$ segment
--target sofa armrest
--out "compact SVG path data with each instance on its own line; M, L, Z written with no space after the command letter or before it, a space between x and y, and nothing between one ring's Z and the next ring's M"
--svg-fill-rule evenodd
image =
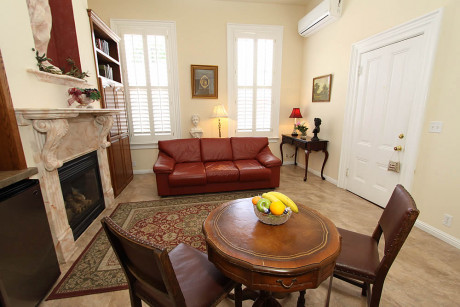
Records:
M269 147L267 145L256 157L256 158L260 163L266 167L270 168L273 167L279 166L283 165L280 159L273 155Z
M153 170L156 174L162 173L166 173L168 174L173 172L176 164L175 160L171 157L161 152L160 152L158 156L158 158L154 165Z

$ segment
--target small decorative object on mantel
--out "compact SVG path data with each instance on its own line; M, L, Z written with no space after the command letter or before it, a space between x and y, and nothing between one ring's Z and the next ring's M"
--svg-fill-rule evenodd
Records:
M310 139L313 141L317 141L320 139L317 136L317 135L320 131L320 127L321 123L322 122L320 118L314 118L315 126L314 131L313 129L314 136Z
M32 51L35 51L35 57L37 61L37 66L40 71L47 73L58 75L64 75L76 78L83 80L85 78L89 77L88 72L82 72L76 65L74 60L70 58L66 58L67 65L71 68L67 73L65 68L59 68L51 64L53 60L47 57L45 53L42 55L39 54L38 50L32 48Z
M305 124L305 122L301 122L303 123L299 123L296 125L296 129L300 131L301 133L301 139L306 139L306 133L308 129L308 128Z
M84 89L80 88L74 88L76 87L68 89L68 93L71 97L68 99L68 103L70 107L74 102L76 102L80 104L76 107L79 108L92 108L91 103L101 98L101 94L100 93L97 89L93 88L94 89L88 88Z
M55 66L50 63L53 59L48 58L44 52L43 55L39 55L39 51L32 47L32 51L35 51L35 57L37 61L37 66L40 72L41 71L46 72L48 73L62 75L62 70Z

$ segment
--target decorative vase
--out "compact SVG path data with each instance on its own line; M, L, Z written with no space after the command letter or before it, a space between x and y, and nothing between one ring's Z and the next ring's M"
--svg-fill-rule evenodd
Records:
M301 139L305 139L304 140L307 138L306 130L305 132L301 132Z
M93 108L93 106L91 105L94 101L90 98L85 96L86 95L81 95L80 98L81 99L76 101L80 104L76 106L78 107L76 108Z
M90 98L83 94L83 95L76 96L72 95L71 98L68 99L69 107L73 107L73 103L76 102L77 104L76 108L93 108L91 104L95 101Z

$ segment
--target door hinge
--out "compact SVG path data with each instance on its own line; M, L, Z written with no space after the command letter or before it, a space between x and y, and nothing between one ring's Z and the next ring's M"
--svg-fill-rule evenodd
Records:
M361 67L360 65L358 68L358 76L361 76L363 69L362 65Z
M347 168L346 171L346 177L348 177L349 173L349 168Z

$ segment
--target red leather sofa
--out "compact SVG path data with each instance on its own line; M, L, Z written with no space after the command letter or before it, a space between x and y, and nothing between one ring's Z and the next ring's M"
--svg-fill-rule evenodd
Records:
M234 137L230 138L203 138L181 139L162 141L158 142L159 151L158 158L153 168L156 175L158 194L162 196L240 190L267 188L274 188L279 186L281 160L273 155L268 146L268 139L261 137Z

